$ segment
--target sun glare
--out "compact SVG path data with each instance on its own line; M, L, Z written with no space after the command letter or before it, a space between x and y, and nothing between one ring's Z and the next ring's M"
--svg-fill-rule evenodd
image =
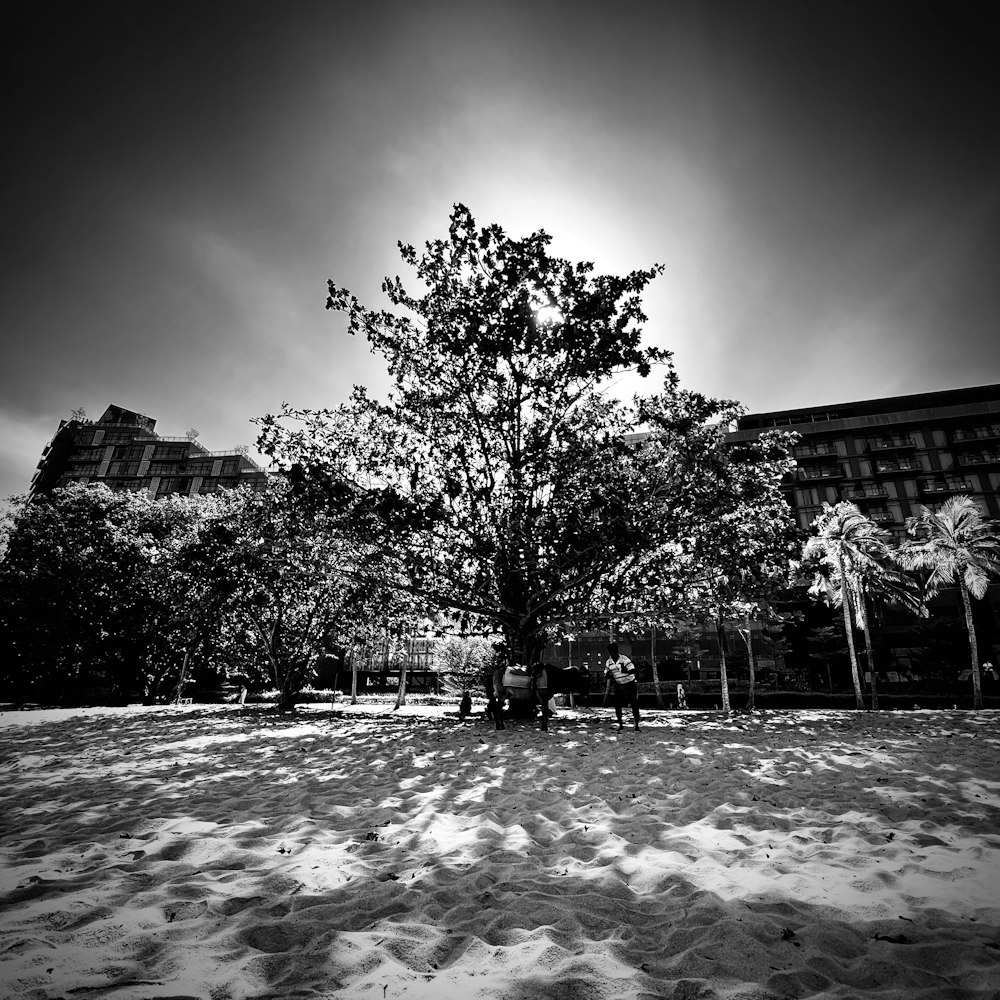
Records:
M550 305L543 305L535 308L534 310L536 318L539 324L545 325L549 325L561 322L563 318L561 312L557 307Z

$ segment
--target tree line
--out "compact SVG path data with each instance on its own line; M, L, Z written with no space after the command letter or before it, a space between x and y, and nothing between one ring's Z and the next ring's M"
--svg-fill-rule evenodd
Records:
M410 292L398 275L382 282L391 309L372 310L331 280L326 307L345 316L347 336L363 335L388 372L391 388L382 400L361 385L334 407L317 410L289 406L259 419L259 446L278 470L267 490L153 501L96 487L70 488L13 508L0 573L7 678L43 686L110 672L154 690L179 683L192 662L270 680L288 708L315 670L317 651L371 643L388 630L402 637L425 614L448 622L458 634L498 635L507 661L531 665L552 638L583 630L679 630L703 622L718 630L766 617L774 595L803 574L802 539L780 485L794 467L792 433L767 430L754 442L727 445L726 432L744 411L735 401L713 399L683 386L667 349L644 346L643 290L663 271L659 265L616 277L551 254L548 233L513 239L498 226L478 227L467 208L456 205L445 238L398 249L419 290ZM848 628L867 626L866 601L904 598L907 582L875 569L874 542L848 546L824 520L807 553L830 601L843 603ZM905 558L934 585L946 579L935 549L910 547ZM652 391L621 400L614 383L628 373L653 382ZM723 643L723 708L729 708Z

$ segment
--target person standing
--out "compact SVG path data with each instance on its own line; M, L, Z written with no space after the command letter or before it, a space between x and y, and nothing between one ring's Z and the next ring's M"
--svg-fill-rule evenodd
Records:
M624 705L629 705L632 710L634 729L638 732L640 719L637 699L638 689L635 673L635 666L628 657L620 653L617 643L611 642L607 647L609 655L605 665L606 687L606 694L613 691L615 711L619 730L623 729L623 717L622 710Z

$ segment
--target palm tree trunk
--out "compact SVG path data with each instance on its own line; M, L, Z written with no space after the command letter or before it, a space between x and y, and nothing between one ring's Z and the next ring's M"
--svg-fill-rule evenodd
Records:
M849 652L852 671L852 678L856 696L856 709L862 712L865 708L853 635L853 628L851 619L849 597L843 573L841 571L841 593L844 623Z
M725 642L724 624L720 616L716 624L716 628L720 654L720 676L722 696L722 708L726 713L730 712L730 701L729 696Z
M982 709L982 698L981 679L978 661L978 646L975 632L969 595L964 578L959 573L958 580L964 608L967 628L969 634L974 695L973 702L973 708L976 712Z
M867 662L870 678L871 710L878 711L878 702L877 683L875 667L873 659L873 652L868 620L867 608L864 608L864 612L861 618L861 622L865 641Z
M357 705L358 676L358 667L356 651L353 645L350 649L351 667L351 705Z
M656 630L654 625L651 634L651 656L654 688L658 707L662 709L665 708L662 691L660 685L656 661Z

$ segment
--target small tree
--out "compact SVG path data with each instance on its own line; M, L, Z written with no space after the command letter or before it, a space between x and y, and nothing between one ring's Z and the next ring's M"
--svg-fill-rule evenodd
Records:
M277 710L292 710L304 685L311 679L317 655L333 635L348 646L390 596L387 578L378 574L373 563L365 563L363 548L346 537L340 524L326 514L309 511L294 502L287 482L274 480L263 493L243 488L225 494L222 510L208 522L196 542L185 552L185 570L224 610L233 628L254 637L270 680L278 691Z
M142 492L114 492L101 484L55 489L47 496L15 504L3 531L8 547L0 566L0 633L8 643L9 685L30 692L53 691L71 698L74 688L112 686L125 695L141 690L151 697L168 677L175 676L193 616L203 620L205 608L192 609L188 587L177 583L174 555L196 532L211 502L206 498L175 498L157 503Z
M973 621L970 597L977 600L982 599L987 592L990 576L1000 576L1000 537L993 526L985 520L978 505L971 497L960 495L947 499L936 513L923 506L919 515L908 519L906 528L915 540L905 542L898 552L898 559L904 567L926 573L925 592L929 598L945 586L957 585L961 595L969 639L975 710L982 709L982 693L977 640Z
M767 431L754 440L731 445L725 441L724 425L706 418L720 412L701 396L685 401L683 392L675 394L682 403L675 411L664 407L664 396L645 406L644 413L654 429L643 445L650 450L641 460L659 476L663 489L662 511L676 520L665 533L653 535L654 546L629 560L620 580L609 584L609 599L618 598L618 606L658 609L660 615L638 612L651 626L670 619L700 620L715 631L719 646L722 709L731 711L725 634L728 623L742 622L758 614L760 603L787 583L798 551L799 532L781 489L782 478L795 466L789 450L795 437L787 432ZM694 428L677 424L678 415L693 413L701 416ZM742 410L730 403L721 411L734 420Z

